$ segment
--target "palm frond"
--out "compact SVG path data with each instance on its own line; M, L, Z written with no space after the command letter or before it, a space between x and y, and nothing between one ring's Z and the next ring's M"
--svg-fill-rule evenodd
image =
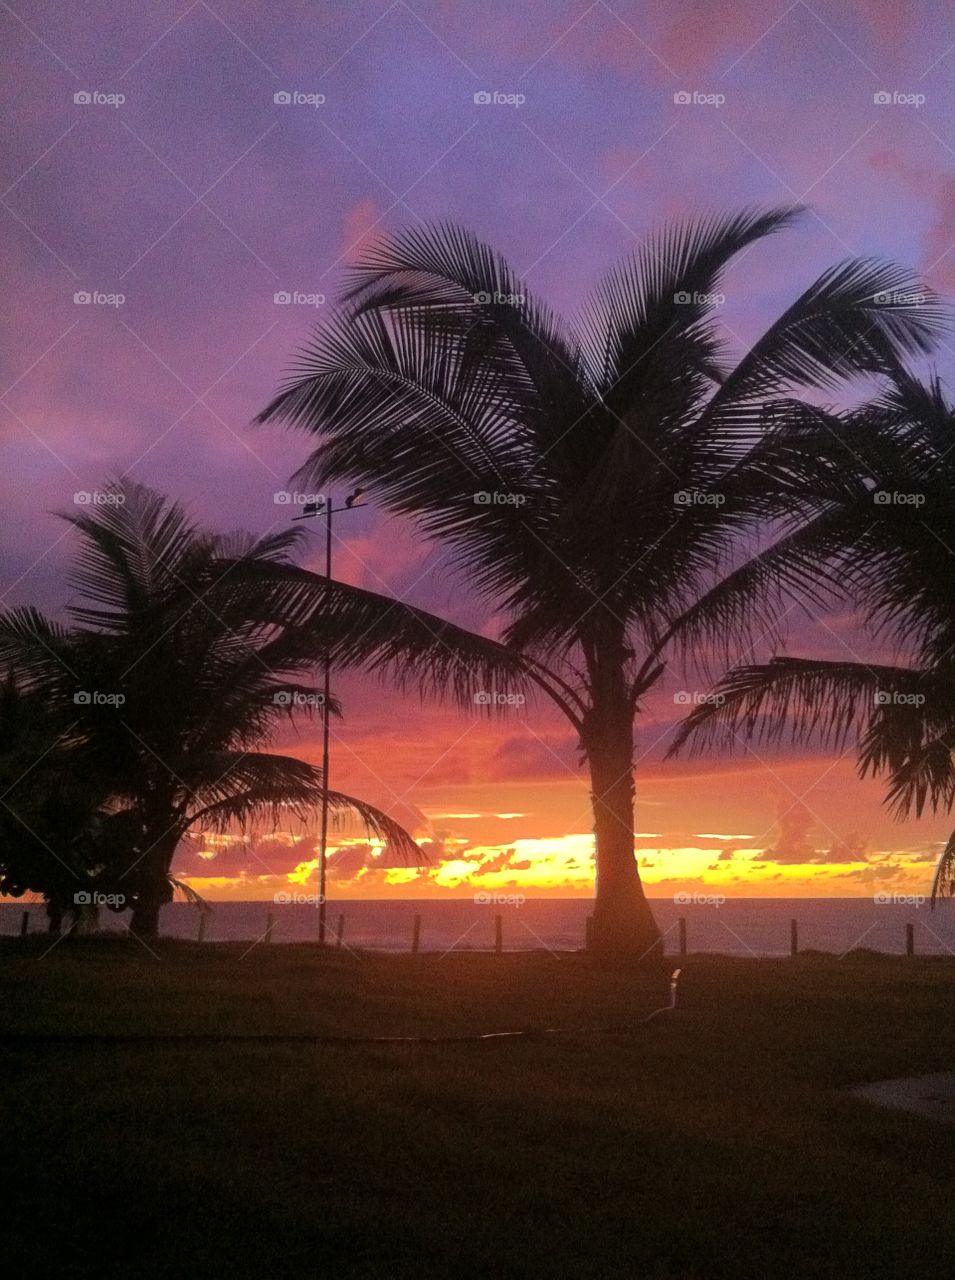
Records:
M681 724L667 755L678 755L688 746L692 756L710 748L733 751L750 741L777 744L786 738L800 746L813 742L838 751L863 733L883 698L895 707L898 698L924 694L931 681L924 672L907 668L851 662L833 662L792 658L776 658L767 663L739 667L727 673L714 687L706 702L695 708Z
M288 627L287 642L316 659L327 653L334 669L357 668L386 672L402 687L412 686L430 695L448 695L463 705L473 704L477 692L531 690L533 664L515 650L394 598L332 580L293 565L266 569L246 563L236 569L235 579L251 585L253 606L256 584L264 580L285 595L282 611Z
M934 875L931 894L931 900L933 908L939 896L955 896L955 832L953 832L939 858Z
M98 608L79 608L73 611L78 621L110 629L125 628L129 618L148 614L162 594L185 572L185 562L202 550L195 525L190 520L183 508L148 488L127 479L109 482L102 492L105 501L82 513L66 512L61 515L83 535L80 550L70 575L71 586Z
M586 350L603 399L615 414L626 417L639 405L639 416L661 436L670 418L679 421L681 413L690 411L704 388L722 380L719 358L720 347L711 323L718 304L718 289L724 269L735 256L752 243L792 224L803 211L797 206L765 211L751 210L672 223L658 233L649 235L637 253L613 268L598 287L585 310Z
M877 258L848 259L824 271L763 335L732 372L714 397L713 410L735 401L795 387L837 388L845 379L864 374L891 375L907 357L927 354L951 326L951 314L932 290L904 267Z
M246 829L259 820L270 821L274 828L293 817L302 822L314 821L321 806L324 793L323 775L319 768L299 759L272 753L222 753L214 759L203 763L202 775L217 774L214 785L203 787L204 804L188 815L189 826L201 825L217 830L227 830L237 826ZM372 834L384 840L403 860L417 864L424 860L424 853L405 828L380 809L361 799L330 789L327 802L333 812L354 811Z
M468 230L452 223L412 226L378 242L351 271L344 301L356 303L360 310L414 311L418 316L427 315L446 325L449 319L463 320L467 331L475 338L479 349L502 345L513 356L514 366L543 403L553 406L568 396L578 403L586 370L580 345L572 330L519 279L504 257Z

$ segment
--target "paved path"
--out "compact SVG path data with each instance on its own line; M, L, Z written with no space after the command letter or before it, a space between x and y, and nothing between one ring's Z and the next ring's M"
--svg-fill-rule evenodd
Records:
M855 1096L883 1106L892 1107L945 1123L955 1124L955 1072L943 1072L914 1077L888 1080L858 1087L852 1090Z

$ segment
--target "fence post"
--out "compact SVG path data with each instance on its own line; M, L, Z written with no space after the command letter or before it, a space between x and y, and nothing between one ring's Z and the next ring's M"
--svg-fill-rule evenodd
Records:
M336 932L336 947L341 949L343 938L345 918L341 913L338 917Z
M503 949L503 941L502 916L499 914L495 916L495 954L501 954Z
M914 923L906 923L906 956L912 956L915 954L914 939Z
M585 920L585 950L589 952L593 949L593 915L588 915Z
M790 950L791 956L796 956L799 950L798 943L798 924L796 919L791 919L790 924Z
M206 911L200 911L199 915L197 936L197 940L200 944L204 941L206 926Z
M269 912L267 916L265 939L265 943L271 943L272 941L274 926L274 913Z
M421 920L421 916L417 914L414 917L412 943L412 954L418 954L420 942Z
M21 917L20 934L21 938L26 937L29 931L29 911L24 910Z
M678 920L679 932L679 953L681 957L687 956L687 936L686 919L682 917Z

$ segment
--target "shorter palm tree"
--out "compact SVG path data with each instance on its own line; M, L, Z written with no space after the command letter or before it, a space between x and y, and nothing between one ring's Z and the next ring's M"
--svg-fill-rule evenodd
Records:
M102 855L101 838L107 818L108 787L88 774L82 777L69 768L70 748L75 740L61 713L37 693L25 694L10 674L0 688L0 893L18 899L29 893L43 896L51 932L59 933L65 916L77 919L95 891L109 896L108 868Z
M782 657L732 669L718 682L708 702L694 709L680 727L671 752L732 749L752 741L773 745L787 739L800 746L815 742L838 751L857 742L859 773L888 779L887 804L898 819L927 811L951 811L955 803L955 413L938 380L924 384L897 368L890 392L849 418L847 465L862 483L862 489L813 532L803 551L817 560L830 596L859 604L876 639L905 648L908 665ZM955 894L955 833L940 856L933 882L932 901L941 893Z
M300 537L297 531L259 538L213 535L194 526L182 508L147 488L125 481L108 486L101 506L68 518L83 538L70 581L85 600L68 610L76 626L68 630L28 607L0 615L0 662L12 668L21 687L71 718L69 764L75 776L108 779L112 816L107 841L115 877L133 909L132 931L146 936L157 933L160 907L172 897L170 870L177 847L191 829L246 828L255 821L305 821L323 800L322 770L300 759L261 750L281 720L319 705L321 697L304 679L315 664L315 638L285 624L282 589L239 586L237 568L251 563L282 565ZM418 860L420 851L410 835L379 809L341 792L328 792L331 810L356 810L372 834L387 840L402 857Z

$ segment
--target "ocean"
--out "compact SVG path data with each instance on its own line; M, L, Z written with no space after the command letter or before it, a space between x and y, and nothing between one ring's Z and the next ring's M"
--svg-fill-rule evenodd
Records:
M770 957L790 954L790 920L797 921L799 949L842 954L859 947L896 955L906 950L906 926L912 923L916 953L955 956L955 902L948 900L932 910L926 900L881 895L874 898L784 899L734 898L723 902L651 900L652 909L664 935L667 952L678 952L680 918L685 919L688 952L713 952L737 956ZM420 950L430 952L494 950L496 916L502 916L502 949L512 951L547 949L559 952L583 948L590 900L531 898L519 903L506 894L502 900L482 903L466 900L331 900L327 906L328 942L335 946L339 917L343 918L343 946L354 949L399 952L411 949L415 915L420 917ZM269 913L273 916L272 942L303 942L317 939L317 907L311 903L217 902L204 927L204 941L243 941L251 944L264 939ZM162 911L161 933L172 938L197 939L200 919L194 906L173 902ZM18 934L24 909L29 912L31 933L45 929L44 907L8 900L0 904L0 934ZM102 910L100 927L121 932L128 916Z

